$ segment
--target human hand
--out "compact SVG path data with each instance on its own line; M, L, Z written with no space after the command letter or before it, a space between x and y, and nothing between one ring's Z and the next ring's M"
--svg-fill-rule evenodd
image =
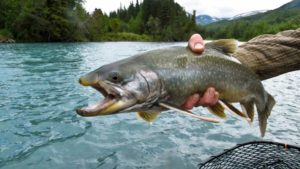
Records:
M185 102L182 106L183 108L188 109L192 109L193 107L202 106L206 107L208 106L212 106L216 104L218 102L219 98L219 93L213 87L209 87L204 93L205 94L201 95L198 93L196 93L190 96Z
M196 93L190 96L185 102L182 106L183 108L187 109L191 109L196 106L211 106L215 105L218 101L219 97L219 93L213 87L209 87L201 96L199 93ZM193 34L189 40L188 45L189 47L193 52L201 54L204 50L204 42L202 37L198 34Z

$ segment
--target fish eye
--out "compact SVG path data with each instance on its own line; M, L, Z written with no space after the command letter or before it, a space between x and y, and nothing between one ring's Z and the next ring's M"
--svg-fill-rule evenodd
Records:
M113 78L112 76L113 80L118 80L118 76L113 76Z
M120 73L116 72L111 72L110 75L110 81L115 82L120 82L121 80L121 78Z

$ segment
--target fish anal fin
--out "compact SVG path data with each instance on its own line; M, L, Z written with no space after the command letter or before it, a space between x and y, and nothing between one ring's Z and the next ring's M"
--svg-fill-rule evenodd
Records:
M216 102L218 103L213 106L211 106L207 107L210 112L215 115L219 117L224 119L226 118L226 114L224 112L225 108L223 106L220 102Z
M240 103L244 113L245 111L246 113L246 114L250 120L251 124L253 122L254 118L254 103L253 101L249 101L247 102L242 102Z
M160 113L161 112L139 112L137 113L138 117L139 117L144 120L150 123L152 123L154 120L155 122L155 120Z

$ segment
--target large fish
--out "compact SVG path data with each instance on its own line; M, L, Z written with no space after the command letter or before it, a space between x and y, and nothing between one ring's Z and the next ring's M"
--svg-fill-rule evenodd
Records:
M137 112L140 117L149 122L152 122L160 112L171 109L183 112L200 119L213 122L218 122L213 119L199 116L179 107L186 101L186 99L194 93L202 93L209 87L214 87L219 93L220 100L215 106L207 107L210 111L221 118L225 118L224 107L247 119L252 122L254 117L254 104L257 109L261 136L264 136L267 124L267 120L274 105L275 101L271 95L266 92L258 76L252 71L246 67L232 60L230 54L234 52L237 47L237 41L230 39L224 39L211 42L205 45L205 50L201 55L195 54L185 47L173 47L155 50L140 54L109 64L103 66L83 76L79 80L80 84L86 86L90 86L102 93L105 98L101 101L91 106L77 110L78 114L84 116L106 115L127 112ZM242 108L242 112L237 109L230 103L239 102Z

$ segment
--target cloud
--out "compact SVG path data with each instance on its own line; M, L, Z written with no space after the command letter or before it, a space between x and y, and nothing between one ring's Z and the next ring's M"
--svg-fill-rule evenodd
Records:
M196 10L197 15L203 14L207 14L212 16L221 17L231 17L243 13L258 10L268 10L277 8L282 5L292 0L174 0L179 4L184 7L186 11L192 13L193 10ZM95 8L99 8L106 13L109 14L109 12L117 10L122 3L122 6L128 7L131 2L136 2L136 0L86 0L84 7L91 13Z
M277 8L282 5L292 0L175 0L176 2L185 7L186 11L191 12L196 9L197 15L203 14L207 14L212 16L221 17L230 17L243 13L258 10L264 10L268 9L268 10Z
M135 0L86 0L86 2L84 4L85 9L89 12L95 11L94 10L95 8L99 8L104 12L108 14L113 11L116 11L120 6L121 5L127 7L129 6L130 2L134 1L135 4Z

